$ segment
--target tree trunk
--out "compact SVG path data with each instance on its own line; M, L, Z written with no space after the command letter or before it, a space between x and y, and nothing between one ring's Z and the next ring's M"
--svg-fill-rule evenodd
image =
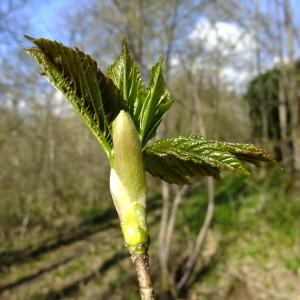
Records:
M297 81L296 68L294 60L294 38L295 40L292 16L290 8L290 0L284 0L285 29L287 38L287 47L289 62L287 66L287 92L288 102L290 107L291 119L291 139L293 146L293 164L294 168L298 176L300 172L300 121L299 113L300 115L299 103L299 99L297 96ZM299 178L295 178L298 179L298 185L299 183Z

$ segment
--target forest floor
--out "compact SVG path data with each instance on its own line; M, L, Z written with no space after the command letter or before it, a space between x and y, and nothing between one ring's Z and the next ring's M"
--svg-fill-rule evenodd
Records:
M128 258L128 256L123 246L120 233L117 229L117 224L116 220L108 221L109 224L102 223L101 218L96 222L92 222L83 226L74 225L64 229L58 235L40 232L36 232L30 236L34 240L42 239L42 242L37 245L27 246L24 250L20 249L13 251L8 251L0 253L1 263L0 288L0 299L67 299L69 296L72 299L86 299L86 295L80 296L80 290L81 286L87 285L94 280L98 282L97 286L88 290L99 295L105 293L105 287L110 288L109 283L112 279L109 274L111 269L115 269L118 262ZM88 295L90 299L93 299L92 295Z
M0 251L0 300L21 300L34 299L38 300L55 299L111 299L111 294L117 295L116 290L134 279L134 273L130 265L131 261L124 245L115 211L111 208L98 215L94 215L81 223L64 221L58 222L59 226L46 229L39 226L25 232L14 230L15 238L10 243L2 244ZM154 202L152 218L148 221L158 223L158 212ZM131 285L133 297L136 293L135 285L131 283L126 290L126 294L130 293Z
M46 229L38 226L17 237L9 244L2 244L0 251L0 299L9 300L92 299L137 299L135 275L130 265L130 260L123 243L116 216L113 210L109 209L102 213L79 223L62 221L59 226ZM242 200L243 204L238 210L234 204L223 201L217 191L217 204L213 226L207 239L203 254L215 253L208 248L217 246L217 256L208 267L200 272L198 280L189 293L186 299L197 300L208 299L223 300L267 300L271 299L292 300L300 300L300 218L293 220L293 214L299 214L299 201L285 206L280 202L271 214L265 210L268 199L246 194ZM184 214L188 218L197 213L195 205L201 210L206 204L197 196L192 196ZM156 237L160 210L155 204L148 223L153 223L151 235ZM153 241L151 257L155 257L155 241ZM200 217L197 224L190 224L195 229L202 222ZM288 217L282 216L283 209ZM184 218L178 220L178 227ZM156 264L155 258L151 261Z

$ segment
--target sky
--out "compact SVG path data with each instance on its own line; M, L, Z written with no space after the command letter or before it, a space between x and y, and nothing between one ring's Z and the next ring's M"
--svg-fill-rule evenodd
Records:
M80 10L81 6L91 3L91 0L27 0L27 1L23 9L16 12L13 18L18 19L22 22L21 19L26 18L30 18L30 27L28 30L27 34L37 37L42 36L51 39L56 39L67 43L67 38L63 33L62 22L65 14L72 10ZM300 27L300 0L290 0L292 10L293 18ZM262 10L266 12L269 9L268 0L260 0L260 6ZM250 0L240 0L241 5L246 5ZM98 0L102 2L106 0ZM0 1L0 9L1 7L1 0ZM4 4L7 1L3 1ZM1 19L0 24L1 25Z
M25 7L26 13L31 19L32 27L29 33L33 35L40 36L44 36L48 38L60 38L60 32L56 25L57 22L60 23L59 21L62 16L62 13L73 9L77 9L81 6L89 2L88 0L26 0L28 1ZM300 0L290 0L293 16L295 21L300 24ZM269 8L268 4L268 0L261 0L260 5L263 11L267 11ZM240 0L241 3L247 3L247 0Z
M65 38L61 33L62 18L65 12L69 12L70 10L74 10L80 9L80 5L88 1L80 0L28 0L28 4L26 6L26 13L30 16L31 20L30 23L32 24L28 34L36 37L40 37L42 36L49 39L53 39L60 40Z
M24 33L34 37L42 37L50 39L54 39L69 45L68 36L64 28L66 23L64 19L69 12L73 10L79 10L84 5L86 5L92 1L86 0L27 0L23 9L18 11L12 16L13 20L17 20L16 24L24 22L24 24L29 23L30 25ZM247 53L253 44L253 38L249 35L245 35L242 39L241 28L236 24L222 21L218 21L216 25L219 37L220 35L226 43L232 43L237 50L233 55L233 59L239 62L242 66L247 64ZM199 38L205 40L207 49L217 46L216 33L211 28L208 21L205 17L201 17L199 21L191 31L190 37ZM241 70L239 66L233 67L229 66L224 69L224 76L231 80L235 80L237 72L239 72L239 78L246 79L249 74L247 70ZM296 23L300 25L300 0L290 0L293 16ZM0 41L0 55L9 52L8 45ZM269 8L268 4L269 0L260 0L260 6L263 11L267 12ZM31 44L25 40L20 33L21 46L27 46ZM275 58L267 62L267 66L275 62ZM240 2L245 5L250 1L248 0L241 0ZM224 54L228 51L224 48ZM29 22L25 19L30 18ZM1 8L1 0L0 1Z

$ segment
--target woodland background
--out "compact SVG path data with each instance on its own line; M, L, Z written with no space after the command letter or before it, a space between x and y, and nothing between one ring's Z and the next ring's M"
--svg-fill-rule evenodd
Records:
M159 132L160 137L191 133L229 141L256 143L271 152L283 167L252 168L252 176L247 179L225 173L220 182L200 177L189 187L170 186L148 176L148 204L152 240L150 256L158 299L279 299L300 300L300 67L300 9L298 1L288 0L172 0L164 1L130 0L76 1L0 0L0 299L137 299L137 285L121 235L108 188L109 169L103 151L66 102L39 73L37 66L22 48L30 46L22 34L53 39L84 50L97 60L101 69L105 70L121 50L121 39L126 38L133 56L141 66L144 78L148 79L148 70L162 53L165 57L164 74L170 90L176 100ZM185 269L185 263L192 259L196 260L192 270ZM185 285L180 285L182 278L189 275Z

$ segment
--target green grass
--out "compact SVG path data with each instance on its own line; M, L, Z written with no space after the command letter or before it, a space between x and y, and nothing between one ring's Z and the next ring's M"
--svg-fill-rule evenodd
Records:
M226 259L234 257L238 260L242 260L246 257L250 257L260 266L264 268L273 257L278 257L281 262L290 270L296 274L300 266L300 259L299 254L292 250L297 240L299 244L300 228L300 201L295 197L290 196L290 178L281 171L274 171L267 179L262 176L247 178L243 178L231 176L215 184L215 209L212 228L220 232L221 239L220 244L220 248ZM183 224L189 224L190 232L196 236L203 222L205 216L207 204L207 192L204 188L202 191L186 200L183 206L182 215L179 220L178 231Z

